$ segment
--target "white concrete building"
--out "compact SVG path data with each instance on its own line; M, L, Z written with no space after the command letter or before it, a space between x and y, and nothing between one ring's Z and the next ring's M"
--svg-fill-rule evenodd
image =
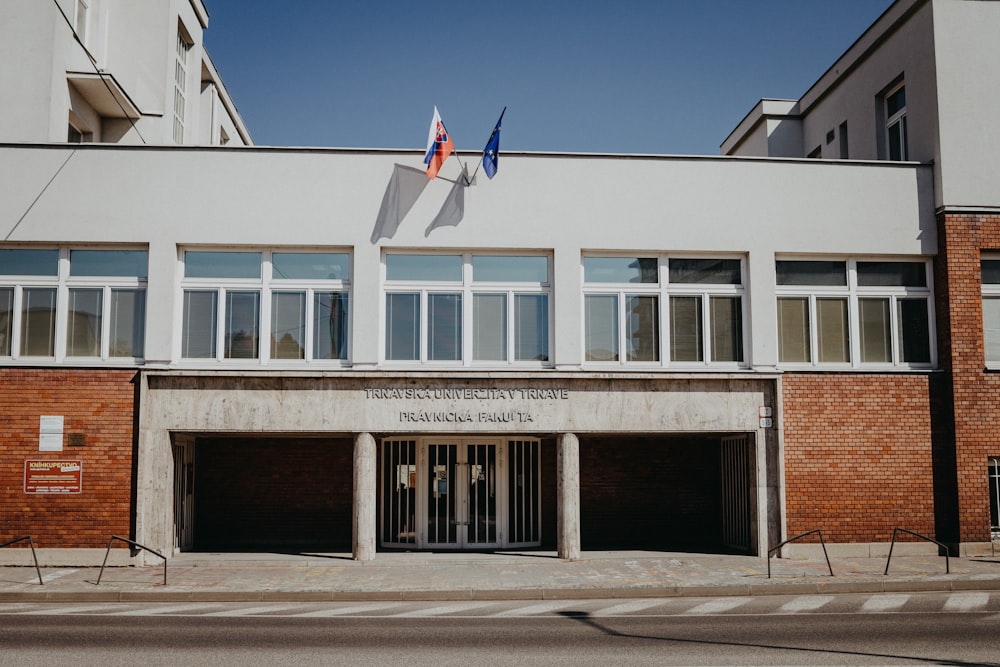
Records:
M787 537L818 528L839 553L877 553L898 526L973 550L988 545L1000 475L1000 454L975 422L1000 414L989 366L1000 361L1000 336L980 318L1000 310L999 294L1000 196L995 182L997 131L979 126L1000 108L994 71L977 63L999 61L1000 1L898 0L799 101L762 101L712 157L504 153L500 175L465 188L462 221L429 231L461 170L453 157L388 238L373 233L380 215L394 206L393 173L422 166L419 151L90 145L67 147L57 135L24 135L0 146L0 378L10 446L0 460L0 500L23 511L4 515L3 532L37 535L52 563L93 561L108 533L124 533L154 549L347 548L363 560L383 549L554 548L567 559L590 547L732 551L762 556ZM30 471L64 464L60 495ZM145 122L169 145L167 111ZM200 4L171 3L178 15L197 18ZM110 177L118 184L112 197L100 187ZM54 107L49 127L68 111Z

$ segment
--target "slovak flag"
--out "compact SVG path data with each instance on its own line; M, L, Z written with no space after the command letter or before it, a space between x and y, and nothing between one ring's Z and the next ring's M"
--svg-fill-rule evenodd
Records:
M431 179L435 178L442 165L454 149L454 144L450 135L446 130L436 106L430 126L427 145L424 161L427 166L427 176Z

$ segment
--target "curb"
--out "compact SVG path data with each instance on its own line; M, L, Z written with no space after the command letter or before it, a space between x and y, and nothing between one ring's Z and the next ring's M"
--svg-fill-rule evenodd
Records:
M282 591L278 590L262 591L171 591L160 586L160 590L136 591L95 590L91 591L32 591L0 592L0 603L21 602L49 603L88 602L326 602L371 601L429 602L444 601L561 600L702 597L742 597L790 595L911 592L955 592L1000 590L1000 579L966 580L933 579L917 581L819 582L656 587L537 588L513 589L484 589L365 591Z

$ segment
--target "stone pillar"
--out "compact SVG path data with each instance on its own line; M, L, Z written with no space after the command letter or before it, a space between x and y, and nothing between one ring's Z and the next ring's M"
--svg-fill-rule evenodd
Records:
M353 559L363 561L374 560L376 549L377 519L377 478L376 465L377 455L375 439L370 433L358 433L354 440L353 489L353 507L352 530Z
M566 560L576 560L580 558L581 552L580 523L580 476L579 439L572 432L559 435L557 447L557 475L558 479L557 492L557 526L558 540L557 549L559 557Z

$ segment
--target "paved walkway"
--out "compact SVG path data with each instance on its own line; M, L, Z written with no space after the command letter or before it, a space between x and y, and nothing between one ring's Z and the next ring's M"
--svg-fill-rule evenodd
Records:
M585 552L579 561L560 561L553 552L530 552L489 554L379 553L374 561L359 564L347 554L233 554L183 553L169 561L165 586L162 566L105 568L98 585L100 568L42 567L42 585L33 567L0 567L0 603L20 601L253 601L550 599L752 595L907 591L1000 590L1000 558L950 558L950 573L946 573L946 558L931 556L893 556L889 574L884 576L885 558L831 558L834 574L831 578L825 561L772 559L770 579L767 560L757 557L637 551Z

